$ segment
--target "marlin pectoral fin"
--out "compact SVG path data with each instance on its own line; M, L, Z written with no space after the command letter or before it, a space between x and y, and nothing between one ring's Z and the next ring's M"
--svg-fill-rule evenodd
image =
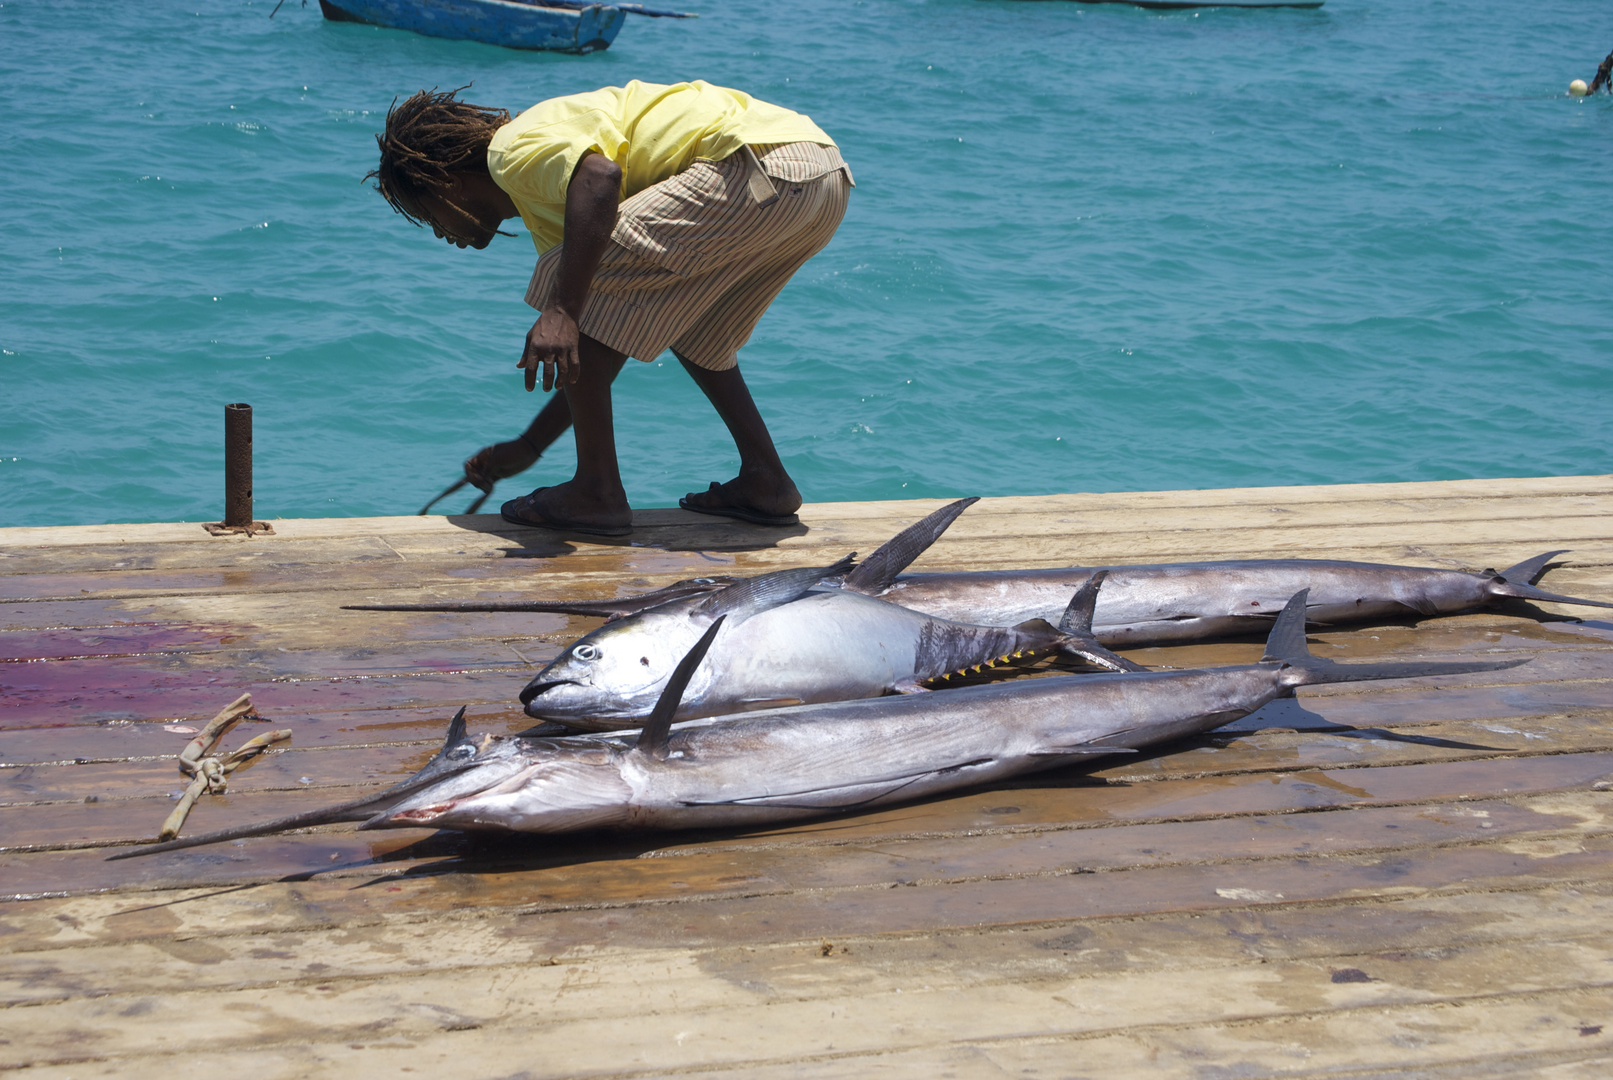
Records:
M1405 606L1410 608L1424 617L1433 617L1441 614L1441 610L1432 600L1422 597L1414 597L1410 598L1396 597L1397 601Z
M757 806L802 809L833 810L851 809L890 795L928 778L993 763L996 759L987 758L969 761L949 768L932 770L866 783L811 789L729 800L697 801L684 801L683 806L712 805Z
M934 543L963 511L978 501L978 497L970 497L950 503L903 530L880 547L846 577L843 589L876 597L891 586L897 576Z
M1138 752L1135 748L1108 746L1086 745L1046 748L1033 751L1028 755L1033 757L1120 754L1133 754Z

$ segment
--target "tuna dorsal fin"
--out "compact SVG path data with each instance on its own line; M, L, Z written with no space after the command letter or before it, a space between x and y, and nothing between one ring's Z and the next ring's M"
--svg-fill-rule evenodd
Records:
M657 760L665 760L671 723L692 675L704 657L726 618L720 614L675 668L649 717L641 729L636 749Z
M466 732L466 724L465 719L466 707L461 706L452 719L442 748L439 753L445 752L451 748L457 743L465 738Z
M697 610L708 615L730 617L736 624L760 612L792 602L804 595L825 578L845 573L852 568L855 552L827 567L803 568L778 571L753 577L724 588L710 596L700 604Z
M1509 583L1527 585L1533 585L1544 571L1548 563L1557 556L1567 554L1570 549L1562 549L1541 554L1509 567L1502 571L1497 575Z
M1289 600L1279 615L1268 636L1263 661L1307 659L1311 657L1305 635L1306 621L1305 614L1309 588L1299 591Z
M979 497L970 497L950 503L904 529L880 547L846 577L843 587L848 590L872 596L877 595L890 587L896 577L937 540L965 509L979 501Z
M1099 570L1090 575L1073 596L1060 621L1058 628L1066 633L1091 634L1094 614L1098 594L1103 582L1107 576L1107 570Z

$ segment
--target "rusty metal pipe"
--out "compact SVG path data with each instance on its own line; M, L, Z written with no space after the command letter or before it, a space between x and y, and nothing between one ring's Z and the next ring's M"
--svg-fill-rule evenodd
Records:
M252 407L244 402L225 405L225 477L226 483L224 525L231 528L250 528L253 521Z

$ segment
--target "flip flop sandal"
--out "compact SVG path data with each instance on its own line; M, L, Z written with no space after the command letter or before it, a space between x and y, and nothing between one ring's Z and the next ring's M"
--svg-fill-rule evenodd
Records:
M504 520L513 524L565 532L608 537L622 537L630 535L633 531L632 526L607 526L569 521L550 514L543 514L533 506L533 497L549 488L540 488L529 494L505 502L501 508L501 515Z
M769 514L752 507L737 504L709 505L693 505L687 496L679 499L679 506L686 510L702 514L730 518L764 526L779 527L798 525L800 520L797 514L779 515ZM708 493L719 490L721 485L716 482L711 482Z

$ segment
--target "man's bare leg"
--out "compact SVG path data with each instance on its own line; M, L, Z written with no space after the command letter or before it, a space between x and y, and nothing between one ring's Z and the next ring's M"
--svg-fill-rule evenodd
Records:
M711 490L689 493L685 501L699 507L740 507L782 517L795 513L803 503L798 490L783 466L771 437L737 366L724 371L714 371L697 366L679 356L680 362L704 393L726 425L740 454L740 469L737 477Z
M620 477L614 439L611 384L625 362L626 356L583 334L578 343L579 376L563 388L577 447L577 471L570 481L537 490L523 500L541 517L554 521L609 528L631 525L631 512Z

